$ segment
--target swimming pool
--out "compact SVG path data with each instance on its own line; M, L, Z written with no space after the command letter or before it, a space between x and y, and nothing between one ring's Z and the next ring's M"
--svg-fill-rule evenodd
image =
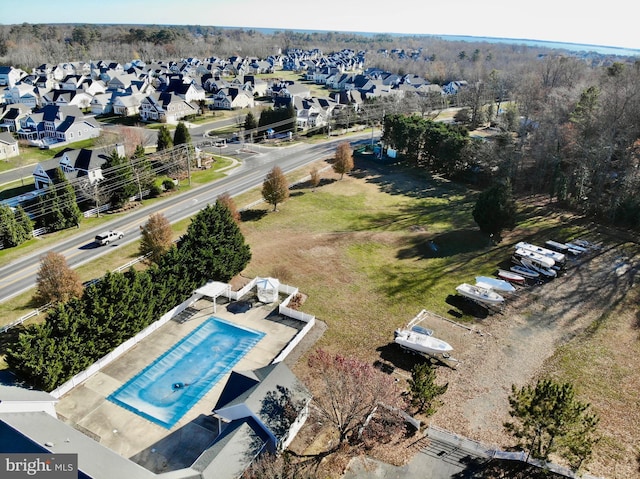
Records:
M109 396L108 400L168 429L174 425L250 350L260 341L264 333L241 327L215 317L211 317Z

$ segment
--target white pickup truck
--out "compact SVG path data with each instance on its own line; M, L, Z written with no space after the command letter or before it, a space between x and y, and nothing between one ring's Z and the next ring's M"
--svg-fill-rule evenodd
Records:
M107 245L111 242L123 238L124 234L123 232L114 230L110 230L101 233L95 236L95 243L100 246Z

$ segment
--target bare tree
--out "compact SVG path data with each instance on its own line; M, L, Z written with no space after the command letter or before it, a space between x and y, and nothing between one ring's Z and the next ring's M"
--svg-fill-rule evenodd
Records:
M160 259L171 247L173 240L173 232L170 224L166 217L160 213L155 213L150 216L146 224L141 227L140 255L150 254L149 260L157 263Z
M75 297L82 296L83 286L77 273L68 266L66 259L62 254L50 251L42 259L37 276L36 295L36 299L42 303L57 302L65 302Z
M344 174L350 172L354 167L353 152L349 143L347 142L343 142L338 145L335 155L335 160L332 167L335 172L341 175L339 179L343 179Z
M273 205L273 211L277 211L277 205L289 197L289 186L286 178L280 167L275 166L267 175L262 187L262 196L267 203Z
M315 190L320 183L321 179L319 171L317 167L313 167L310 171L310 183L313 189Z
M309 359L310 370L318 372L315 380L319 382L319 391L314 391L314 398L312 402L312 409L320 421L330 424L336 430L338 441L332 449L336 450L345 443L357 444L377 430L378 418L382 418L389 424L388 418L395 415L406 406L397 384L393 378L376 369L371 365L356 359L318 350Z
M240 213L237 209L235 202L229 193L225 192L217 197L217 201L225 205L230 212L232 217L236 223L239 223L241 219Z

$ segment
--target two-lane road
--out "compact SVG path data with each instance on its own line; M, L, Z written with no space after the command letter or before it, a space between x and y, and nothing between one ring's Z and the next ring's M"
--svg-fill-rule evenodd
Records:
M46 249L42 249L0 268L0 302L4 301L34 287L41 257L49 251L54 251L64 255L70 267L75 268L111 251L120 246L137 240L140 235L140 227L145 224L151 214L161 212L172 224L195 214L209 203L213 203L220 194L225 193L235 196L262 184L267 173L275 165L280 166L284 172L292 171L314 161L332 155L338 143L346 140L341 138L313 145L301 144L283 148L264 148L256 147L257 154L243 161L242 166L234 170L226 177L217 181L168 198L163 201L150 206L144 206L128 214L92 230L79 233L72 238L64 240ZM122 230L125 234L125 238L107 246L99 247L92 242L96 234L106 229ZM369 141L370 133L348 138L353 143L360 141Z

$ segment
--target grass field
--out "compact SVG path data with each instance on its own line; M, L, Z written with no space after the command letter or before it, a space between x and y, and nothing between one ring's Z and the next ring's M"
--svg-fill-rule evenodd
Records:
M550 209L546 203L529 198L519 205L518 227L496 246L479 233L471 215L477 192L469 188L423 174L417 177L396 164L381 166L368 159L358 159L359 168L341 180L321 161L323 182L314 190L303 184L292 189L290 198L274 212L264 203L253 208L262 214L248 215L259 219L242 222L241 228L252 250L252 260L242 275L249 277L273 275L301 290L307 297L302 309L326 323L329 328L316 346L375 362L393 338L393 329L403 325L423 308L448 317L451 309L449 298L461 282L471 282L478 274L493 275L497 265L509 258L512 244L523 239L533 242L586 235L594 226L570 214ZM563 339L564 343L544 365L542 373L573 382L582 396L592 403L602 419L603 439L596 452L597 473L612 477L633 477L640 421L637 399L640 388L637 306L638 296L636 292L622 299L612 308L604 307L601 315L587 330ZM137 245L130 245L78 270L83 279L93 278L126 262L137 255ZM234 199L239 209L261 197L257 188ZM477 325L477 319L462 313L456 321ZM291 182L306 176L310 168L290 174ZM185 231L189 220L173 226L177 236ZM29 295L23 295L14 304L29 307ZM0 304L0 315L12 315L11 306ZM638 251L633 244L623 255L634 258Z

